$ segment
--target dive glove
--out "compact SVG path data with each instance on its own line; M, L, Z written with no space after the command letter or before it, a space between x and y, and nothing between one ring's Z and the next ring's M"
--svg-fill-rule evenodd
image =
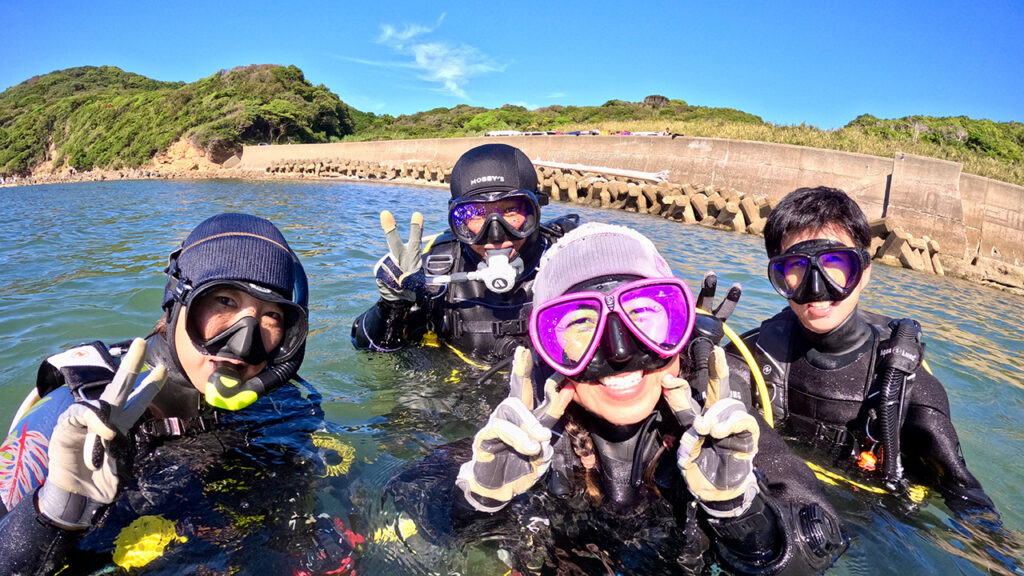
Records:
M694 387L699 391L706 390L709 376L707 368L712 349L719 345L725 334L724 323L735 309L741 296L742 288L738 283L731 286L725 298L712 310L712 306L717 286L717 276L714 271L705 273L696 303L697 312L692 333L686 347L686 351L696 369L692 377Z
M472 460L461 465L456 483L474 509L486 512L494 512L505 506L514 496L524 493L548 470L553 453L551 445L552 428L561 418L575 391L574 387L567 386L558 391L561 375L546 380L543 400L536 406L532 379L533 361L532 354L526 347L516 347L510 381L510 395L496 407L485 426L474 436Z
M135 339L121 361L118 369L97 400L78 400L61 415L52 435L48 451L49 461L47 478L38 494L39 511L57 525L66 529L83 529L89 527L97 510L113 502L118 489L118 464L110 446L116 437L126 435L162 387L166 379L166 369L161 366L154 368L133 392L133 387L144 363L146 344L143 339Z
M709 377L706 403L701 411L695 406L689 384L685 379L668 375L663 380L663 391L667 402L681 425L686 428L677 453L677 462L688 488L709 515L721 518L735 517L743 514L749 507L759 490L753 470L753 459L757 451L759 432L758 423L741 401L729 397L729 371L724 350L716 345L708 360Z
M374 268L375 279L382 299L392 302L404 301L415 302L418 291L422 289L425 283L425 277L422 266L421 242L422 238L423 216L418 212L414 212L411 219L409 239L404 245L398 231L395 219L390 211L385 210L380 213L380 221L390 251L378 261Z

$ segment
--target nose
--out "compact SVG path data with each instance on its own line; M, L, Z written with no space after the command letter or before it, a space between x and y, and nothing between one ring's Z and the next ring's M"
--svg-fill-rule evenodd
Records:
M503 227L497 220L501 217L497 215L491 215L488 219L487 223L486 242L489 244L500 245L505 242L507 236Z
M603 343L607 359L610 362L623 363L628 362L636 351L631 334L616 314L613 313L608 317L604 333Z

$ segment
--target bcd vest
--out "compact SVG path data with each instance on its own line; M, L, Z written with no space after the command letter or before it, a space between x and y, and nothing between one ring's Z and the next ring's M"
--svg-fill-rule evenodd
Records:
M457 349L471 352L474 356L493 362L510 357L516 347L529 345L528 328L533 296L532 288L540 255L556 239L576 226L579 218L566 216L545 224L536 240L540 244L512 290L503 294L488 291L484 283L475 281L455 282L444 285L427 284L427 304L428 330L442 336ZM465 247L448 231L438 237L424 258L424 268L427 275L441 275L475 270L476 266L465 253Z
M879 347L892 331L887 317L869 312L857 311L871 335L853 350L835 357L841 359L834 368L809 358L816 353L800 335L799 322L789 308L762 323L761 327L744 335L743 339L751 350L768 390L778 429L784 434L798 438L829 454L838 465L851 466L857 463L863 452L879 453L878 421L882 417L881 392L882 385L878 365ZM901 427L906 411L905 401L913 384L913 373L907 374L898 407L898 422ZM795 371L800 377L791 377ZM872 470L861 465L862 470Z

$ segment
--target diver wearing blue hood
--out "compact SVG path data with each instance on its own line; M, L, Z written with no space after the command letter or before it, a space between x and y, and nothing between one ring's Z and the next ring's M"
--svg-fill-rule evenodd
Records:
M229 478L242 487L261 473L260 456L275 453L265 447L275 422L288 422L288 432L310 433L323 422L294 386L282 386L298 375L308 329L306 275L281 232L269 221L252 215L225 213L201 222L170 257L162 306L165 313L148 339L108 347L96 341L48 358L39 369L32 410L20 410L1 453L22 448L19 470L2 479L3 504L0 525L0 566L13 573L46 574L61 570L74 553L74 571L93 569L113 560L124 568L140 565L122 550L141 523L161 519L169 543L189 538L196 547L218 534L230 536L233 517L225 512L246 500L274 502L275 498L255 497L218 488ZM256 488L274 490L275 496L301 489L301 465L280 462L288 473L267 474ZM239 478L230 470L244 464L247 477ZM286 512L291 518L306 511L297 508ZM179 557L173 564L186 568L188 560ZM227 530L208 530L227 522Z
M543 224L540 219L541 206L547 204L547 196L539 192L535 166L521 150L504 144L487 144L469 150L458 159L451 173L448 231L421 249L422 214L413 213L409 241L403 244L390 211L380 213L390 251L374 267L381 299L353 322L352 343L358 349L388 352L398 350L413 342L445 342L456 350L488 363L509 359L516 346L525 344L532 297L532 284L540 257L553 240L575 227L579 219L574 214Z

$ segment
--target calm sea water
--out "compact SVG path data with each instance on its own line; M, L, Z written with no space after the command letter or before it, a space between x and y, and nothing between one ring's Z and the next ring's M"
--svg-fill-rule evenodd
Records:
M302 375L322 394L326 417L356 452L347 482L369 503L398 467L442 444L471 435L505 393L500 379L478 388L469 384L479 371L441 349L413 349L394 355L358 353L351 348L349 333L352 320L377 300L370 267L386 249L379 227L379 210L391 209L402 222L416 209L424 214L426 232L444 230L447 194L442 190L346 183L198 181L194 182L118 182L28 187L0 190L5 207L0 217L0 378L0 421L6 427L45 357L74 344L97 339L110 342L146 334L158 318L167 256L202 219L223 211L251 212L269 218L281 228L305 265L311 284L311 336ZM967 462L1001 510L1004 526L1018 537L1024 526L1024 464L1021 455L1024 415L1024 298L959 281L877 265L863 305L884 314L914 316L925 326L929 363L946 386ZM950 574L1010 573L987 538L952 520L940 500L930 498L923 508L909 516L845 488L829 487L828 493L842 510L854 543L830 574ZM721 284L743 283L743 298L730 324L739 332L752 328L783 305L764 277L765 257L760 239L669 222L655 217L557 204L545 208L545 217L575 211L585 219L633 226L653 238L678 275L696 288L705 270L717 270ZM380 505L366 505L362 522L369 534L387 519L371 517Z

